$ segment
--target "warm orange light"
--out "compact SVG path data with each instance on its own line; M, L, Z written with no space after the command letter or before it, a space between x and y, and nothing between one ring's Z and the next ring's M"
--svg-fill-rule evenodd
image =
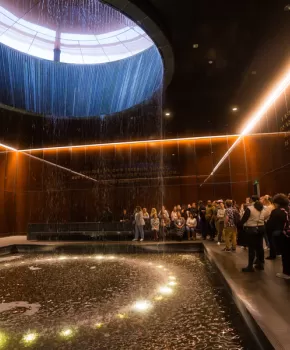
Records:
M78 172L76 172L70 169L59 165L48 161L32 155L23 151L20 151L14 148L4 144L0 143L0 147L2 147L10 151L17 152L17 153L20 152L20 153L39 161L41 161L49 165L51 165L63 170L69 172L74 175L76 175L91 181L98 182L96 179L90 177L85 175Z
M222 164L224 161L231 153L234 149L240 142L244 136L249 134L254 128L262 118L263 118L267 111L273 104L281 95L290 84L290 71L288 71L266 99L260 107L252 116L241 133L238 138L229 149L217 164L214 168L210 175L206 178L203 184L207 182L214 174Z
M156 144L164 145L173 143L178 142L189 142L203 140L212 140L228 138L234 138L239 136L238 134L234 135L223 135L211 136L191 137L183 138L161 139L152 140L132 141L118 142L106 143L96 144L78 145L70 146L48 147L44 148L24 149L19 151L24 152L31 152L48 151L71 150L90 148L114 147L131 146L135 146L133 145L139 146L148 144L151 145L158 145Z
M119 147L128 146L132 146L136 145L137 146L148 145L152 146L161 145L169 145L177 142L182 143L206 140L219 140L232 138L236 138L240 137L240 134L234 134L230 135L226 135L206 136L194 137L180 138L164 139L146 140L136 141L114 142L110 143L90 144L85 145L63 146L49 147L29 149L23 149L18 152L39 152L47 151L74 150L78 150L76 149L82 150L90 148ZM284 132L282 133L259 133L248 135L251 136L267 136L274 135L285 134Z

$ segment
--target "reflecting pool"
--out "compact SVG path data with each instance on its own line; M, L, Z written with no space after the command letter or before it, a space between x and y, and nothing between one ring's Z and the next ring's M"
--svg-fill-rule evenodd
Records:
M20 349L24 348L41 349L197 349L255 349L254 345L248 339L248 333L234 305L230 303L221 284L217 282L216 273L202 254L137 254L128 255L26 255L0 259L0 288L1 292L0 317L0 349Z

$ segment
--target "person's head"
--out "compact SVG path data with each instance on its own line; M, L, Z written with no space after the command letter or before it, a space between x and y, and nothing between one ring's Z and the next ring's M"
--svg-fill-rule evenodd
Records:
M191 204L188 204L187 208L190 209L191 208Z
M157 216L157 210L154 208L153 207L151 211L151 216L154 217L155 213Z
M273 203L279 208L282 208L287 210L289 204L289 200L287 196L284 194L280 194L282 193L275 195L273 199Z
M177 213L177 217L180 218L181 216L181 212L179 210Z
M234 205L233 204L232 200L228 199L227 199L225 203L226 208L230 208Z
M219 204L220 209L224 209L225 207L224 202L222 201L220 201Z
M199 207L203 206L203 201L199 201L198 203Z
M196 208L196 203L194 201L192 204L192 208Z
M253 204L255 209L259 211L262 211L263 209L263 205L260 200L260 197L257 195L253 195L251 198Z
M144 214L147 213L147 208L143 208L143 212Z
M155 211L152 216L155 220L157 217L157 213Z
M208 206L212 206L212 201L210 200L208 200L207 203Z
M165 211L166 209L164 205L162 207L162 211Z
M177 207L177 211L180 211L181 209L181 205L177 205L176 209Z
M173 208L173 212L176 212L177 211L177 207L175 205Z
M269 206L271 205L270 196L266 195L265 196L261 198L261 201L264 206Z
M193 218L193 214L191 213L190 212L189 216L192 220Z
M123 214L127 214L127 210L125 209L123 209Z
M143 209L139 206L136 206L135 212L136 211L137 212L141 212L142 210Z

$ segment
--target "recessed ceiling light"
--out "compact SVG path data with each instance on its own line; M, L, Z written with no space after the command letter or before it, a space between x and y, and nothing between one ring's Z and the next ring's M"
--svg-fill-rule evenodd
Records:
M213 61L211 60L208 61L209 64L213 64Z
M171 115L170 112L166 112L165 114L166 116L170 116Z
M239 110L238 109L237 107L233 107L232 110L233 111L235 112Z
M193 48L196 49L200 46L197 44L193 44Z
M289 4L284 7L284 11L290 11L290 4Z

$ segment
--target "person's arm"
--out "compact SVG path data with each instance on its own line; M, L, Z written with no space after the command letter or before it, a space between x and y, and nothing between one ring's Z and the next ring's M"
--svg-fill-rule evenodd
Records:
M251 213L249 208L248 207L245 211L245 212L241 220L241 226L244 226L246 222L247 222L250 217L250 215Z

